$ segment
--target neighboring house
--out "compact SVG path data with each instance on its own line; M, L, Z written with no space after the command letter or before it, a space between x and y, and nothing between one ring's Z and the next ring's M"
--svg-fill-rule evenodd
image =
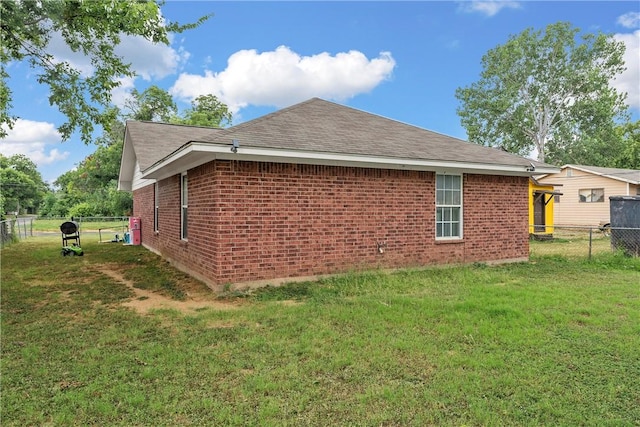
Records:
M554 222L554 198L563 194L554 189L559 184L545 184L541 183L533 177L531 177L529 183L529 232L532 237L539 239L552 239L554 230L553 228Z
M411 267L439 263L500 262L528 260L528 181L532 173L555 173L559 169L491 148L484 147L316 98L223 130L135 121L127 122L118 188L133 191L134 215L141 218L142 244L217 290L223 285L304 277L369 268Z
M559 173L549 174L536 179L541 183L553 183L562 185L562 191L563 195L555 199L554 214L554 221L557 226L577 225L582 226L596 226L608 224L610 213L610 196L640 195L640 170L621 169L567 164L561 167Z

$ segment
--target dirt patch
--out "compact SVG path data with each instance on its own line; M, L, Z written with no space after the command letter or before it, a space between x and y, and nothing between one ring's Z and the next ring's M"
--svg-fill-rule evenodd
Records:
M94 270L105 275L117 282L125 285L135 294L134 298L121 304L126 307L130 307L140 314L148 314L150 311L158 309L171 309L179 311L183 313L189 313L194 311L203 309L230 310L237 308L237 306L228 302L223 302L215 300L213 295L193 294L187 293L187 300L175 300L165 296L146 290L134 287L134 283L123 276L120 272L108 265L94 266Z

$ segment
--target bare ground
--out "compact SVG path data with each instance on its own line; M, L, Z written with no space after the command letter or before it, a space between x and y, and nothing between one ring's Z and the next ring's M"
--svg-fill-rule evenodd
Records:
M237 308L237 304L216 300L214 295L211 291L193 290L186 292L187 300L176 300L157 293L135 287L133 282L125 278L115 265L104 264L92 267L94 270L109 277L119 283L126 285L135 294L134 298L121 304L132 309L141 314L148 314L150 311L158 309L171 309L179 311L183 313L187 313L202 309L231 310Z

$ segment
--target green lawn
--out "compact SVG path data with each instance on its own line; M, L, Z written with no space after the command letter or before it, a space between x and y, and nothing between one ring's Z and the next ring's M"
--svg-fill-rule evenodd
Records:
M83 237L84 257L60 257L58 237L28 239L2 250L1 413L2 426L45 425L264 425L268 426L397 425L550 425L639 426L640 422L640 260L609 253L596 254L591 261L558 255L534 256L532 262L491 267L480 265L407 271L356 273L321 281L260 290L250 295L217 296L141 247L95 243Z
M124 218L112 219L107 218L103 219L98 218L98 219L89 221L85 220L79 223L81 231L91 230L96 231L100 229L105 229L116 230L121 232L128 227L127 217L122 217ZM71 219L53 219L39 218L33 220L33 232L41 231L39 232L45 231L60 232L60 225L65 222Z

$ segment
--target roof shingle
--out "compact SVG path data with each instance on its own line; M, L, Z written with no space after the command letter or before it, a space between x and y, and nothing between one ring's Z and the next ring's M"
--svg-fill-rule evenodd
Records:
M371 156L405 159L517 166L529 167L531 160L501 150L482 146L390 119L313 97L306 101L226 129L220 129L146 122L127 121L127 132L142 171L159 162L189 142L196 142L231 145L233 140L237 140L241 147L249 147ZM554 167L533 161L536 166Z

